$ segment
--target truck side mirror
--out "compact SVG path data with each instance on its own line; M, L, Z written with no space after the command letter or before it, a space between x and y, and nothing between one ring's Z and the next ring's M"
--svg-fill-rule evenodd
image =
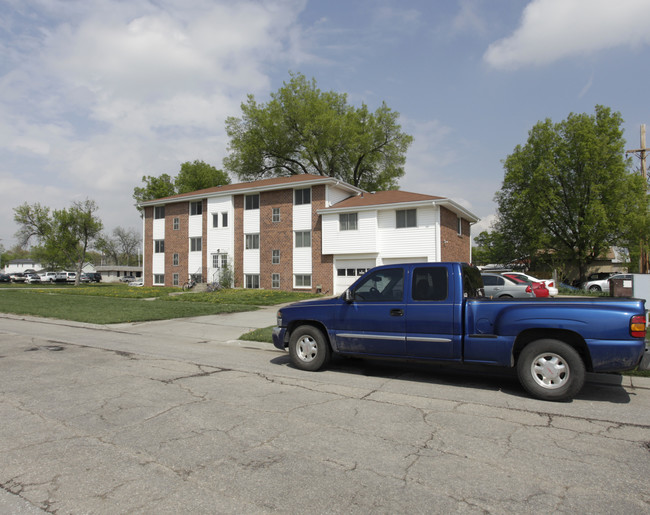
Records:
M354 300L354 295L350 289L346 289L343 295L343 297L345 302L348 303L352 303Z

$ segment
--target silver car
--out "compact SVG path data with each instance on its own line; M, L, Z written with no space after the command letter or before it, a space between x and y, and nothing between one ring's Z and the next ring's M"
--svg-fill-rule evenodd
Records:
M484 285L485 296L492 298L528 298L535 297L532 287L530 283L518 283L510 279L499 274L491 273L481 273Z

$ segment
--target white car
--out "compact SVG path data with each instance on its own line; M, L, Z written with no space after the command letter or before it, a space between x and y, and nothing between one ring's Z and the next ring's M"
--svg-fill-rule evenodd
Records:
M616 274L600 279L596 278L589 280L583 284L583 289L593 292L601 292L608 293L610 290L610 280L615 279L622 279L631 281L633 278L633 274ZM597 274L593 274L589 277L595 276Z
M144 284L144 282L142 278L138 279L137 279L128 283L128 286L135 287L142 287Z
M517 276L524 280L531 282L536 282L544 284L549 291L549 297L555 297L558 293L558 289L555 285L553 279L539 279L524 273L518 272L508 272L508 275Z

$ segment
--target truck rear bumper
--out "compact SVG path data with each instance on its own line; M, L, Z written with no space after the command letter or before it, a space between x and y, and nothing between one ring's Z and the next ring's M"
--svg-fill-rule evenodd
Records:
M594 372L612 372L633 369L639 365L644 355L646 345L644 340L633 341L627 340L622 341L606 340L587 340L587 344L590 351L593 369Z

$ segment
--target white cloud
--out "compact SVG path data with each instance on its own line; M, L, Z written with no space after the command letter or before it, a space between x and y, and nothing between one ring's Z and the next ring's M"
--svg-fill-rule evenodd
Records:
M545 65L564 58L586 55L603 50L623 46L629 47L650 43L650 31L647 26L650 15L650 3L646 0L620 0L616 2L609 0L533 0L524 10L520 25L513 34L490 45L484 56L484 60L493 68L506 69L534 65Z
M286 71L295 57L307 58L300 48L302 38L297 19L307 0L230 1L226 0L131 0L119 3L113 0L85 0L79 3L60 0L4 0L0 49L8 58L0 66L0 177L9 178L15 204L41 202L52 207L65 207L71 200L88 197L99 202L107 227L134 225L128 220L139 220L130 195L143 175L176 174L182 161L201 159L219 168L226 151L225 117L240 114L239 106L247 94L266 95L271 87L270 75L278 67ZM13 228L2 229L0 237L6 241Z

